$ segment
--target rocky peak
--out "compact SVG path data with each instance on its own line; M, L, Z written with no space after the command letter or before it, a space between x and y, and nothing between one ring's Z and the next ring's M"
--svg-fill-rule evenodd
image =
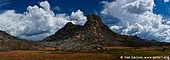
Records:
M98 16L94 14L88 14L87 17L88 21L93 20L100 20L102 19Z
M112 46L110 45L117 46L146 46L159 45L157 44L161 45L161 43L147 41L139 38L137 37L122 35L117 34L113 32L104 24L102 22L101 18L98 16L93 14L89 14L88 16L87 14L87 20L84 26L76 25L74 25L74 24L70 22L68 23L62 28L55 33L55 34L48 37L43 40L44 41L50 42L54 42L55 40L56 44L52 45L51 44L47 44L47 46L54 46L58 48L59 49L73 50L86 49L92 49L98 46Z
M76 25L75 25L71 22L69 22L62 28L55 33L55 34L48 37L43 40L46 41L53 41L64 40L68 38L71 38L71 40L73 36L83 36L85 37L80 37L80 39L78 40L85 39L87 37L91 38L94 37L98 37L98 38L103 36L103 34L109 34L113 33L104 23L103 25L101 18L99 16L92 14L88 14L87 16L87 20L84 26Z
M85 24L85 28L86 26L91 27L89 26L96 27L101 27L105 25L103 24L101 18L99 16L92 14L88 14L87 17L87 22Z

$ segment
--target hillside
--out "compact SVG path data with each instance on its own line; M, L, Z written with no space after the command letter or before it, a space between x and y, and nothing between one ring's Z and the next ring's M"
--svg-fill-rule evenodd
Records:
M24 50L37 49L39 45L39 43L33 41L23 40L25 39L20 39L16 37L12 36L7 33L3 31L0 31L0 51L4 51L15 50Z
M89 49L93 49L98 47L111 46L130 46L134 47L143 46L155 46L170 45L167 43L165 43L152 40L151 41L149 40L142 39L138 37L134 36L121 35L113 32L104 24L99 16L93 14L89 14L87 17L87 21L84 26L74 25L74 24L70 22L65 25L62 29L58 30L55 34L48 37L43 40L45 45L54 47L59 49L74 50Z

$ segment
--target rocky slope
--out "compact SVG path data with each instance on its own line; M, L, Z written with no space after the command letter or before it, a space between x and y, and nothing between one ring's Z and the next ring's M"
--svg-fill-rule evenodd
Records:
M0 51L4 51L15 50L24 50L35 49L40 45L36 42L30 41L22 39L20 39L16 37L10 35L3 31L0 31Z
M58 30L55 34L48 37L43 40L46 41L55 41L62 40L67 38L78 31L79 31L83 28L81 27L83 26L77 25L72 24L74 23L68 22L62 29Z
M88 49L92 49L97 47L110 46L141 46L149 46L164 45L168 45L168 43L164 43L155 41L152 40L152 41L142 39L135 36L120 35L111 31L104 23L103 25L101 18L98 16L93 14L89 14L87 17L87 21L84 26L75 25L70 22L65 25L62 29L58 30L55 34L48 37L43 40L45 45L55 47L59 49L72 50Z

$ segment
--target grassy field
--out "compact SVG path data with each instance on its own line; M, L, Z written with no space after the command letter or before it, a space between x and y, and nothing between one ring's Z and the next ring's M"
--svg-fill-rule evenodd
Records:
M104 60L112 58L112 56L108 54L100 53L75 53L65 52L51 51L12 51L8 52L1 52L0 55L0 60L76 60L74 59L79 60L99 60L97 59L101 60Z
M37 50L21 51L21 50L5 52L0 52L0 60L120 60L120 58L124 59L128 59L130 60L132 59L141 60L139 59L148 60L146 59L150 60L154 59L158 60L165 59L169 59L170 53L170 47L165 47L163 48L167 48L163 51L162 49L163 47L151 47L153 48L147 47L137 47L139 48L131 47L120 47L115 46L111 47L105 47L108 49L102 50L95 50L87 51L85 50L73 52L65 51L46 50Z

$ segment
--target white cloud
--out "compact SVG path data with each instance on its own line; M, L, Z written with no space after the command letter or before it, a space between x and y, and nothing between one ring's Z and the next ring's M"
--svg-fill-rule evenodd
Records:
M112 18L110 19L105 19L105 21L110 20L115 20L115 18L120 21L116 22L118 23L111 24L113 25L109 27L113 30L113 31L121 34L130 35L136 35L142 38L147 39L154 39L156 40L170 42L170 25L166 24L163 24L163 21L166 22L168 21L161 19L164 18L160 15L155 14L152 12L155 4L154 5L154 0L117 0L113 2L110 2L105 1L101 2L104 3L104 9L100 12L105 16L109 16Z
M56 6L51 9L54 10L58 11L58 12L62 10L59 6Z
M15 36L22 38L36 40L40 40L50 35L55 33L58 29L62 28L67 22L72 22L76 24L85 23L86 19L86 18L83 13L79 10L76 10L78 11L72 13L71 16L69 16L66 14L54 14L52 10L50 10L50 4L46 1L42 2L40 2L40 7L36 5L34 6L28 6L27 11L23 13L25 14L15 13L15 10L8 10L0 14L0 30L6 31L8 33ZM74 20L74 18L78 18L80 20Z
M167 2L170 2L170 0L164 0L165 4Z
M49 3L46 1L42 2L41 1L39 5L45 9L46 11L50 11L50 7L51 8Z
M75 24L84 25L84 24L86 21L86 17L85 17L83 12L79 10L75 11L77 12L72 12L70 17L70 21L71 19Z

